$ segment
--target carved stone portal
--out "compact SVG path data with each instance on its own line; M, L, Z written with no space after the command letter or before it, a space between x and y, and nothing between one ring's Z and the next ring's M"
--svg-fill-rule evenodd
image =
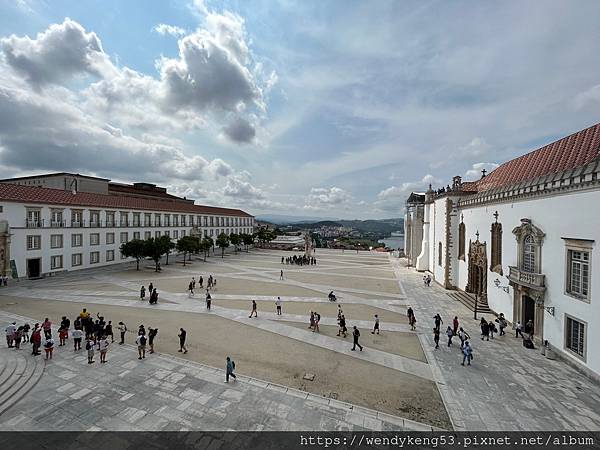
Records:
M478 238L475 242L470 241L469 247L468 266L468 282L466 287L466 291L474 294L483 299L487 299L487 256L486 243L481 243Z

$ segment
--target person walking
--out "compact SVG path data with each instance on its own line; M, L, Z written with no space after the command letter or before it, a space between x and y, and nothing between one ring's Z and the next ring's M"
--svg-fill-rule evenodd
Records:
M208 289L206 291L206 306L207 310L211 311L211 304L212 298Z
M59 346L63 346L66 345L66 340L68 336L68 330L65 328L64 328L61 326L58 331L59 339Z
M148 339L149 349L150 347L149 353L151 354L155 353L154 348L154 340L158 332L158 329L149 327L148 330Z
M314 328L314 318L315 320L314 312L312 311L310 311L309 327L307 328L311 329Z
M525 326L525 331L529 338L529 340L533 340L534 334L534 325L532 319L528 320Z
M183 328L180 328L180 331L178 335L180 343L180 348L177 352L182 352L185 354L187 353L187 349L185 345L185 344L187 333Z
M146 290L144 286L141 286L140 293L140 299L145 302Z
M471 365L471 361L473 358L472 352L472 348L468 341L465 341L462 350L463 355L463 359L461 365L465 366L465 362L466 360L468 365Z
M23 342L29 342L29 336L30 326L27 322L23 327Z
M357 345L359 348L361 352L363 349L359 342L360 333L357 327L358 326L353 326L353 346L351 350L354 351L355 351Z
M434 337L435 349L439 349L440 330L437 328L433 328Z
M464 342L470 338L469 334L461 327L460 328L458 332L458 336L461 342L460 347L462 349L464 345Z
M100 363L105 363L106 361L106 355L108 350L109 344L109 343L108 339L106 335L103 335L99 341L98 344L98 348L100 352Z
M41 345L41 331L39 323L36 323L30 339L30 341L32 344L32 355L37 356L41 354L39 350Z
M499 331L499 336L502 336L506 334L505 331L504 331L508 324L505 318L503 313L500 313L498 318L494 321L498 323Z
M195 291L196 283L195 277L192 277L192 289L194 289Z
M438 332L440 331L441 324L443 324L443 321L441 317L438 312L434 317L435 328L439 331Z
M81 329L75 328L75 329L71 331L71 337L73 338L74 350L75 351L81 350L81 344L84 333Z
M450 326L448 326L446 332L448 338L448 342L447 346L450 347L452 344L452 337L454 336L454 332Z
M229 383L229 378L232 377L235 381L236 379L236 375L234 374L235 366L235 362L228 356L227 355L226 362L226 378L225 383Z
M95 346L93 341L91 337L87 337L86 344L87 356L88 360L88 364L90 364L94 363L94 348Z
M8 348L13 348L14 340L14 335L17 329L16 322L12 322L5 328L6 340Z
M280 280L284 280L283 268L282 270L281 268L280 275Z
M276 307L277 316L278 315L282 315L282 311L281 308L282 302L280 297L278 295L276 302L275 301ZM283 261L283 256L282 259Z
M375 334L375 333L379 335L380 333L380 323L379 318L377 314L375 314L374 317L375 322L374 323L374 327L372 332L371 333L371 334Z
M44 333L45 338L47 339L51 337L51 330L52 322L48 319L50 318L45 318L44 322L43 322L42 326Z
M104 333L107 339L110 335L111 341L111 343L114 343L114 334L113 330L112 321L109 320L108 323L105 328Z
M492 338L493 340L493 336L496 331L497 330L495 325L493 321L490 320L488 323L489 332L491 340Z
M22 339L23 333L23 326L19 326L16 330L14 334L14 346L15 350L19 350Z
M407 310L407 315L409 323L411 326L411 330L415 331L415 325L416 321L415 317L414 312L411 306L409 306Z
M347 336L347 330L345 316L342 314L341 313L339 320L339 328L337 336L339 336L343 334L343 337L346 338Z
M190 280L190 282L188 286L188 297L193 297L194 295L193 284Z
M202 290L203 288L203 281L204 281L202 276L200 276L199 279L199 286Z
M139 334L137 338L136 339L136 345L137 343L139 357L137 358L140 360L144 358L145 358L146 345L147 341L145 334Z
M321 316L315 310L314 315L314 323L313 332L320 332L319 324Z
M125 326L124 322L120 321L118 324L118 328L120 333L120 340L121 338L119 345L123 345L125 342L125 336L127 329L126 324Z
M457 316L455 316L453 320L453 327L452 332L453 330L453 335L456 336L458 331L459 325L459 321Z
M44 345L45 355L45 359L48 360L48 359L52 359L53 352L55 343L51 335L49 335L46 339Z
M151 295L153 293L154 289L153 283L150 283L148 287L148 294Z
M250 319L254 313L254 317L258 318L257 317L257 305L255 300L252 300L252 308L251 312L249 316Z
M480 323L481 333L481 340L487 339L485 340L489 341L489 335L490 331L488 322L483 318L482 318Z
M524 339L523 331L523 327L520 321L518 321L515 327L515 333L516 331L515 338L519 337L519 335Z

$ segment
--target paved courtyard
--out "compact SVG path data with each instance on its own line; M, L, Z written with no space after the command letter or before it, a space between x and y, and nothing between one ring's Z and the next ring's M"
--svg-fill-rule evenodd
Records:
M279 263L284 252L260 250L194 261L187 267L173 261L159 274L144 266L138 273L131 264L18 283L0 291L0 321L34 322L49 316L56 324L64 314L72 318L84 307L101 313L114 323L123 320L134 330L141 323L159 328L156 353L139 362L129 332L126 346L111 345L107 365L87 365L85 355L59 346L51 363L31 357L28 351L0 350L0 387L0 403L0 425L3 429L208 430L290 430L421 429L444 428L488 430L600 429L600 416L596 413L600 388L562 362L545 360L537 351L525 350L511 335L486 343L476 340L474 366L461 367L459 348L432 350L432 316L439 311L447 324L456 314L473 337L477 336L477 323L471 319L472 313L437 286L423 287L420 275L401 266L401 261L384 254L317 250L318 266L298 267ZM351 351L351 338L336 337L336 307L325 298L330 290L336 291L350 327L358 325L365 351ZM206 311L201 289L191 298L185 291L192 276L207 278L210 273L218 279L211 312ZM158 306L139 301L139 287L153 281L161 296ZM237 383L224 384L224 356L232 355L240 375ZM189 332L189 354L177 353L177 331L181 325ZM309 310L318 310L322 316L321 334L307 330ZM409 303L419 319L417 332L411 332L404 318ZM382 319L382 335L371 335L374 313ZM251 298L258 302L258 318L248 318ZM274 301L279 294L283 301L283 316L276 316ZM315 374L312 381L304 379L306 374ZM284 281L278 278L283 267Z

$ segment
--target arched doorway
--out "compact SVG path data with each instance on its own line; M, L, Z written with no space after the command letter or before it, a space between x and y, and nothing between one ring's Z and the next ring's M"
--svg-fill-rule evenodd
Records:
M466 287L466 291L474 294L481 298L482 300L487 298L487 258L486 243L481 243L478 239L474 242L470 242L469 248L468 271L468 283Z

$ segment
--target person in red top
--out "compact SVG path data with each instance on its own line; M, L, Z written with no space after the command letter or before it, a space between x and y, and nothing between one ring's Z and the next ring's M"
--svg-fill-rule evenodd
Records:
M48 339L51 337L51 330L52 322L48 319L50 318L45 318L45 319L42 325L44 332L45 338Z
M41 344L41 330L38 323L36 323L30 339L30 341L32 344L32 355L36 356L41 354L39 351Z
M459 321L457 316L455 316L453 320L453 335L456 336L459 326Z

